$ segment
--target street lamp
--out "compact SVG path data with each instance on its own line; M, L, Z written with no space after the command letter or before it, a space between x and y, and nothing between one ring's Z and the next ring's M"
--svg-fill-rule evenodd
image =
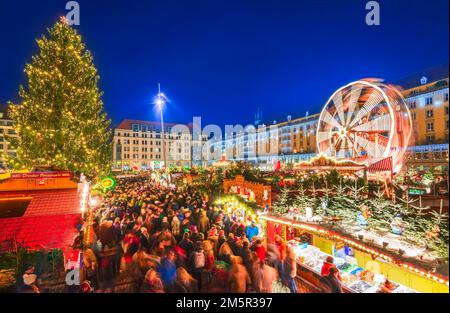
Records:
M162 146L163 157L164 167L166 167L166 162L165 143L165 137L164 124L163 113L164 107L167 101L167 99L163 93L161 91L160 84L158 84L158 93L155 100L155 104L160 113L161 126Z

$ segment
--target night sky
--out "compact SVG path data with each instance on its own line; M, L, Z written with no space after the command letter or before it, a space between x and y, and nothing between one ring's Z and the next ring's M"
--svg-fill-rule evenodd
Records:
M106 111L116 124L123 118L157 120L152 103L159 82L171 101L165 112L166 121L188 123L195 114L203 117L203 123L226 124L251 123L258 106L263 111L265 122L283 119L289 114L295 117L318 112L335 89L351 81L366 77L380 77L394 82L420 70L448 63L449 45L449 29L448 0L380 0L382 25L369 27L365 23L365 0L317 1L286 0L79 0L81 8L81 26L77 27L94 56L94 61L99 70ZM25 81L23 67L37 51L35 40L62 15L66 15L64 0L39 0L32 1L0 0L0 104L10 100L17 101L18 86Z

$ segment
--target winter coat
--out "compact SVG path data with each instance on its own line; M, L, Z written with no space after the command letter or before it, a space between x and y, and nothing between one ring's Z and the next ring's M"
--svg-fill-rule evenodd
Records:
M258 236L259 232L259 231L257 226L253 226L249 225L246 228L246 235L249 241L251 241L253 237Z
M257 262L253 268L253 283L255 290L259 293L272 293L273 283L277 278L277 273L275 269L265 264L261 267Z
M204 215L202 215L199 220L198 224L198 228L199 232L206 234L208 231L210 227L210 222L208 218Z
M332 267L336 268L335 264L331 263L325 261L321 269L321 275L324 276L328 276L329 274L330 268ZM342 280L341 276L338 270L335 275L340 280Z
M192 252L191 257L191 265L193 269L201 269L205 267L206 259L203 250L200 250Z
M263 245L261 245L256 247L255 247L254 251L255 251L257 255L259 260L262 261L264 261L266 256L266 250Z

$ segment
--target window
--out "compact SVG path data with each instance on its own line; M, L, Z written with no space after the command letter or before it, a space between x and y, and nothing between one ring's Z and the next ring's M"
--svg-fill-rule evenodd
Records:
M132 128L133 132L138 132L139 130L139 125L137 124L132 124Z
M434 123L432 122L428 122L427 125L427 131L433 131L434 129Z
M446 129L449 129L449 120L447 120L446 123Z
M449 115L449 107L445 107L445 114L448 115Z
M432 105L433 103L433 98L431 97L427 97L425 100L425 104L428 105Z
M416 107L416 101L414 101L410 103L410 109L415 109Z
M429 144L434 143L435 139L434 135L429 135L425 138L427 138L427 143Z
M444 101L448 102L449 100L449 93L446 93L444 98L446 99Z
M416 120L416 113L414 112L410 114L412 115L411 116L413 120Z
M426 117L428 118L432 118L433 116L433 110L427 110L426 113Z

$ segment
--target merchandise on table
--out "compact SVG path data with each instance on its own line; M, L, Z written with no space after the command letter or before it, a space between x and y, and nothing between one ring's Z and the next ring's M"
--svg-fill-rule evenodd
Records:
M343 285L353 292L358 293L378 293L382 292L393 293L416 293L418 292L407 287L391 281L387 281L385 276L366 270L356 264L356 259L349 257L344 258L333 256L333 262L339 270L342 278ZM314 272L320 275L323 264L326 259L330 255L321 251L319 248L300 242L294 239L288 242L289 247L291 247L297 256L297 262L309 268Z

